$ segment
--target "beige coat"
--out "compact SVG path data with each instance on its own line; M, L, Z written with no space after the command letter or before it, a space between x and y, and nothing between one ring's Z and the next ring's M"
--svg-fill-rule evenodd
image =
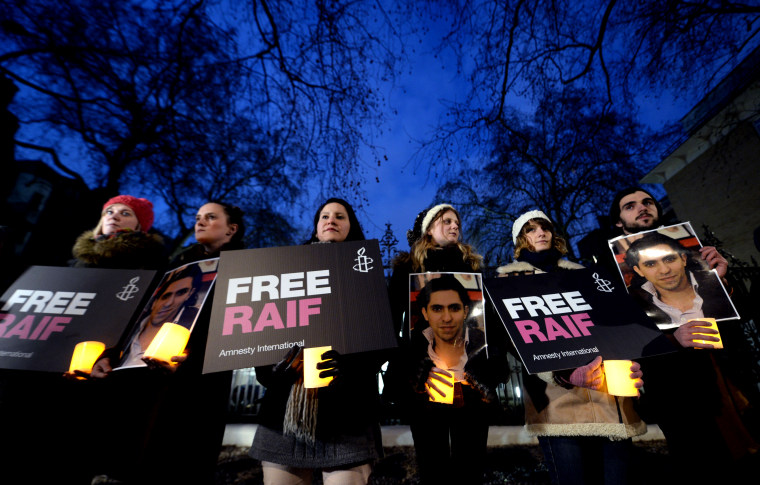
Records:
M633 407L633 399L628 397L615 397L604 392L575 387L568 389L555 383L552 372L525 376L526 381L531 378L530 390L524 393L526 430L533 436L601 436L613 439L625 439L646 433L646 425L639 417ZM497 272L502 275L531 272L542 273L544 272L526 262L516 262L498 268ZM561 259L558 263L560 268L569 270L584 268L580 264ZM548 403L540 408L534 401L543 401Z

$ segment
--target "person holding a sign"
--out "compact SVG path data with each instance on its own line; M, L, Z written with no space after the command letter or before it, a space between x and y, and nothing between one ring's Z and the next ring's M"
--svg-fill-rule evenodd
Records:
M95 228L85 232L77 238L72 248L73 259L69 262L69 266L80 268L130 269L158 269L165 266L167 254L163 239L157 234L147 232L151 229L154 219L153 204L147 199L122 194L107 200L101 210L101 216ZM66 476L61 473L64 469L73 477L80 472L79 467L69 467L70 457L66 452L77 446L71 446L79 428L72 432L72 427L81 422L75 417L82 411L77 407L89 401L90 385L63 381L44 385L39 380L51 378L54 374L48 374L47 378L40 375L31 377L26 385L45 390L45 397L41 402L52 400L60 403L56 408L66 419L53 414L47 409L33 416L34 425L45 429L38 434L30 424L23 432L35 437L45 433L57 439L66 436L67 442L65 446L51 439L48 444L61 450L55 459L65 462L66 466L51 465L50 469L56 471L55 480L67 481ZM35 400L30 393L21 393L26 399ZM27 449L22 445L18 449ZM41 474L48 472L42 469Z
M535 375L524 375L524 395L526 428L529 433L538 437L553 484L562 483L589 483L626 484L633 436L645 434L646 427L634 410L631 398L613 396L605 392L604 378L601 356L585 366L561 372L548 372ZM551 221L542 211L532 210L521 215L513 225L512 232L515 249L515 262L496 269L500 276L514 276L581 269L581 265L562 259L567 252L565 240L558 235ZM642 374L638 363L631 365L631 378L640 378Z
M382 456L381 436L376 408L378 399L376 374L385 358L379 359L372 353L342 355L333 350L322 354L323 362L319 364L320 377L335 376L329 387L305 388L301 348L294 346L279 364L256 368L256 378L267 390L259 414L259 424L249 453L251 457L261 460L265 484L285 484L310 483L315 469L321 469L324 484L364 485L368 482L372 462ZM307 244L331 243L364 240L364 235L352 207L342 199L331 198L319 207L314 217L313 232Z
M171 357L178 362L158 362L143 356L164 323L171 322L192 329L198 314L198 299L201 295L201 289L209 285L203 282L203 274L197 264L190 264L174 271L168 272L145 307L140 319L132 330L124 336L117 346L107 349L96 362L90 374L92 381L92 400L99 404L87 406L90 423L99 432L119 437L107 447L93 449L90 454L93 467L92 473L106 473L109 477L124 480L134 480L150 474L153 478L187 476L187 470L197 470L199 460L189 461L191 465L172 459L180 453L190 454L191 440L182 439L182 429L194 427L196 435L214 416L206 416L202 423L191 425L192 419L184 420L190 410L195 409L195 403L187 398L189 391L197 386L185 365L186 355ZM199 483L210 483L201 473L193 473L194 479ZM172 446L165 450L167 442L173 442ZM192 447L192 453L197 453L197 447Z
M213 483L227 418L232 371L226 371L202 374L204 352L208 338L212 300L215 285L212 285L198 314L191 301L198 298L197 270L203 266L205 279L215 272L221 251L242 249L245 234L244 213L239 207L222 201L214 201L201 205L195 217L195 237L197 242L182 251L170 262L170 267L196 269L183 274L193 276L193 293L181 304L178 300L169 306L164 293L164 304L154 308L158 311L168 311L180 303L181 308L171 320L192 330L184 354L172 357L172 364L151 358L148 363L159 370L168 370L171 375L165 375L162 398L157 399L155 426L150 430L145 463L148 467L159 468L162 474L155 478L163 483ZM174 278L179 284L175 293L182 300L188 293L181 294L188 280Z
M745 425L741 423L734 402L747 400L737 389L732 397L722 383L729 382L729 387L736 389L730 382L731 367L724 367L715 360L709 348L712 344L698 344L694 340L707 342L711 339L689 337L698 331L712 332L696 321L678 326L685 337L679 342L674 330L665 328L664 332L679 346L679 352L648 358L642 361L642 366L648 377L646 389L641 402L642 413L659 425L667 440L669 451L676 464L675 474L686 480L704 482L725 479L715 474L724 469L735 468L734 460L752 454L757 445L749 436ZM640 187L632 186L618 192L611 203L610 220L620 235L641 237L639 233L655 229L663 225L662 207L652 195ZM727 278L728 262L713 245L699 248L699 256L708 268L715 271L725 287L729 288ZM713 456L724 464L708 468L694 467L691 463L693 457L700 454ZM614 270L618 271L617 261L612 258L609 248L605 248L605 261L611 261ZM634 287L640 286L636 281L645 279L637 275L632 283ZM704 346L698 353L693 350L700 345ZM694 427L695 420L704 424ZM705 286L698 291L707 291Z
M661 227L662 208L659 202L648 192L639 187L634 186L621 190L615 195L610 208L610 220L620 235L631 235ZM710 269L715 269L720 278L724 280L728 267L728 261L712 246L705 246L700 249L700 256L706 262ZM617 264L613 264L613 270L617 270Z
M398 406L411 424L420 474L424 483L448 483L452 473L467 477L465 483L478 483L482 474L487 441L488 413L482 412L485 408L484 398L489 403L495 402L492 394L498 382L507 380L508 370L505 354L497 352L496 346L489 347L489 366L468 364L478 369L479 377L464 381L474 385L458 386L459 390L466 389L466 399L457 399L457 406L429 403L424 383L429 380L434 387L445 386L439 378L449 372L437 373L427 352L429 344L426 337L409 335L409 295L411 274L429 272L480 273L482 258L471 245L461 241L461 218L455 208L448 204L440 204L419 213L411 230L406 233L411 251L398 255L394 261L389 290L396 334L400 336L400 349L390 362L384 379L385 383L384 397ZM440 464L452 457L455 465L445 469ZM476 345L478 332L473 332L470 348ZM467 304L463 301L448 304L459 305L462 311ZM483 352L475 362L485 361L485 348ZM441 344L438 349L449 348L447 344ZM449 451L449 434L452 444ZM465 357L460 367L468 361Z
M412 230L407 231L407 239L410 246L410 252L400 252L393 262L393 271L389 284L392 311L397 334L402 334L408 338L408 315L409 277L410 273L433 272L479 272L481 268L482 258L471 245L461 241L461 220L459 214L454 207L448 204L439 204L418 214Z
M408 410L419 474L423 484L449 483L477 484L482 481L487 449L488 420L498 399L495 392L497 384L505 379L506 362L496 362L496 355L488 356L485 345L485 334L470 317L474 306L467 291L454 273L444 273L430 279L420 291L416 300L427 326L413 329L409 347L404 352L406 391L408 395L402 402ZM488 347L492 353L496 347Z
M149 200L128 195L119 195L108 200L103 206L100 220L95 228L82 234L76 241L72 250L74 258L71 266L80 267L132 269L158 269L165 265L167 255L163 240L159 235L148 232L154 221L153 205Z
M625 254L625 263L642 278L643 283L632 283L629 293L680 350L676 353L648 358L643 362L649 376L643 404L666 436L670 451L680 469L691 475L691 481L713 481L724 475L714 473L710 470L690 470L690 461L697 450L707 452L720 469L735 469L731 453L741 457L747 450L758 446L750 436L727 395L721 369L715 365L711 351L720 340L716 329L707 328L712 322L701 320L706 317L721 320L737 316L714 271L706 271L678 241L657 231L651 231L631 243ZM698 427L693 426L695 421L701 422Z

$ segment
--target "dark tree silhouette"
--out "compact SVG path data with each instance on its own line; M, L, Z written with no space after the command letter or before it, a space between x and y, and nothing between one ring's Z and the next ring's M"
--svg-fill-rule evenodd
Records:
M437 48L440 55L450 49L457 55L457 71L468 79L468 91L456 101L448 102L446 112L414 158L415 166L429 166L441 184L441 194L460 203L472 203L482 211L475 224L467 224L485 238L482 250L502 259L511 253L509 238L483 233L496 229L484 223L491 217L503 222L496 233L506 234L512 217L529 206L543 207L572 237L580 236L608 206L612 190L636 182L680 132L678 125L669 125L647 135L646 145L640 127L631 121L639 117L639 103L646 98L656 98L662 93L696 102L759 43L760 6L728 1L588 1L488 0L450 1L443 10L438 2L429 2L427 12L447 20L449 28ZM467 168L454 178L449 171L464 166L478 167L473 173ZM598 174L599 163L613 163L604 177ZM572 123L558 119L559 113ZM527 190L536 190L531 198Z
M536 0L478 0L472 1L452 0L444 14L452 27L439 47L455 49L469 78L473 92L469 101L489 99L491 108L484 115L487 120L498 120L515 95L540 95L547 81L566 85L579 82L605 90L609 102L624 104L632 100L625 98L642 90L668 89L678 96L702 95L713 86L753 48L760 44L760 4L719 0L672 1L644 0L635 2L562 0L547 2ZM430 4L429 14L440 12L436 2Z
M637 2L597 1L481 0L470 1L452 0L442 10L437 2L429 2L427 15L441 15L451 25L438 47L439 54L451 48L458 59L457 69L469 80L468 92L458 101L449 103L447 111L423 146L416 162L432 160L443 163L486 151L490 148L492 125L510 123L510 107L532 103L544 96L544 92L571 85L604 93L608 104L614 104L618 110L627 109L636 117L639 101L664 93L696 102L748 53L760 43L760 5L715 0L671 1L646 0Z
M12 1L0 5L0 70L22 88L13 107L21 121L20 143L56 149L61 164L80 173L101 199L127 189L167 204L172 214L158 224L178 229L180 242L191 232L192 213L207 199L235 201L249 213L265 217L249 224L260 228L251 244L277 244L300 239L285 215L314 205L309 197L321 197L321 191L361 199L365 167L359 160L359 148L371 145L372 130L382 118L374 80L390 76L399 49L384 42L397 38L386 15L372 2L319 2L301 5L284 2L175 1L154 3L81 1L62 2Z
M646 148L641 126L626 116L604 105L604 100L596 100L588 91L566 88L562 93L549 93L540 102L533 116L527 119L512 112L507 129L494 124L492 156L476 169L462 169L440 186L438 198L455 203L462 211L465 227L488 263L493 264L510 260L513 252L511 229L513 221L526 210L542 209L554 222L560 235L572 239L584 235L598 210L607 205L621 179L636 179L646 165Z

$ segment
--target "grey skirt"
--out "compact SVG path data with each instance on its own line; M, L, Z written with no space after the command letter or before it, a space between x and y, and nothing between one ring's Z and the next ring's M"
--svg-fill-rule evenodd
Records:
M358 464L375 460L383 456L380 428L377 423L366 427L360 434L344 434L318 433L315 442L311 444L304 441L262 425L258 425L249 454L252 458L297 468L327 468Z

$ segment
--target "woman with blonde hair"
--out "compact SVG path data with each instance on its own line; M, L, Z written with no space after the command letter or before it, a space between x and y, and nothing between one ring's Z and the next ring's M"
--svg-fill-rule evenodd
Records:
M423 484L448 483L478 484L482 481L486 455L489 417L495 410L498 399L495 392L498 383L507 380L508 370L505 355L490 343L486 353L485 334L475 328L464 330L460 338L444 343L429 326L426 331L417 328L409 335L409 326L410 274L427 272L448 273L480 273L482 260L471 245L461 241L461 220L458 212L450 204L440 204L419 213L412 229L407 234L411 252L401 254L395 259L389 290L396 332L403 334L398 352L391 361L384 380L387 392L383 395L395 403L404 414L411 427L420 479ZM442 275L425 286L441 298L450 298L447 310L432 310L441 306L442 300L426 309L427 315L445 327L450 327L465 318L471 306L467 293L460 282L448 287L446 281L457 282L452 275ZM455 380L452 391L455 396L453 405L430 402L433 386L442 386L439 375L445 375ZM425 299L421 290L418 303ZM434 317L432 312L440 312L440 316ZM441 358L455 354L457 358ZM440 463L452 463L443 468Z
M412 229L407 231L407 238L411 251L399 253L392 263L393 271L389 285L391 304L397 334L402 333L405 337L409 327L404 323L409 318L405 316L408 304L408 286L409 274L427 272L479 272L482 264L482 258L471 245L461 241L461 219L457 210L449 204L440 204L428 209L421 211L416 218Z
M149 200L128 195L119 195L108 200L103 206L100 219L95 228L82 234L76 241L72 250L74 258L71 265L75 267L88 267L122 269L157 269L165 266L167 257L166 249L160 235L148 232L154 221L153 205Z

